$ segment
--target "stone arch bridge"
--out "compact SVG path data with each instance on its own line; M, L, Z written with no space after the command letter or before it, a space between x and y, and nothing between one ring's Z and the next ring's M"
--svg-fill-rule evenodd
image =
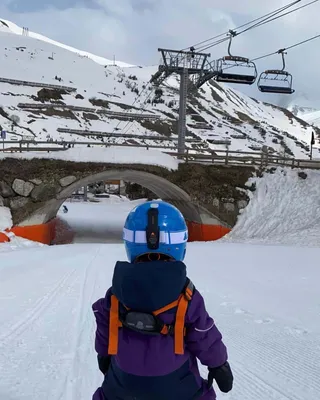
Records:
M29 159L5 158L0 161L0 204L10 208L15 226L30 226L44 224L55 218L61 205L74 191L83 186L103 180L112 180L121 179L125 181L137 183L153 192L156 196L177 206L189 222L199 224L221 225L227 227L233 226L236 220L240 208L246 207L248 199L244 193L237 188L245 188L245 184L253 172L252 168L219 167L211 165L185 164L180 164L178 170L169 170L163 167L139 164L116 164L92 162L78 162L50 159Z

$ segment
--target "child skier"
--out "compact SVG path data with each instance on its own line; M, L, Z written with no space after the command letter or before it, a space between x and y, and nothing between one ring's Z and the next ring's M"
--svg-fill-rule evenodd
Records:
M216 396L212 386L214 379L222 392L227 393L232 389L233 377L227 358L227 352L220 333L211 317L207 314L203 298L186 276L186 267L183 261L186 251L186 244L188 236L186 223L180 211L170 204L160 201L151 201L140 205L131 211L127 218L123 232L123 237L129 262L117 262L114 271L112 286L106 293L106 297L92 305L97 324L95 347L98 354L99 367L104 376L103 385L93 394L93 400L215 400ZM208 380L202 379L198 370L197 359L209 369Z

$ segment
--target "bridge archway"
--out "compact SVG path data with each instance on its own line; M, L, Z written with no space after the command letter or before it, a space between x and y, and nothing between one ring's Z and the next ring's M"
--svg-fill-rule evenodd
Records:
M47 222L56 217L58 211L65 200L71 196L73 192L80 188L94 183L99 181L112 180L117 180L121 179L127 181L136 183L150 190L163 200L175 205L182 213L187 220L194 222L201 223L201 218L199 210L192 202L190 196L183 190L176 185L161 177L147 172L136 170L118 170L108 170L87 176L79 179L61 191L56 198L48 201L30 217L19 225L23 225L42 224Z

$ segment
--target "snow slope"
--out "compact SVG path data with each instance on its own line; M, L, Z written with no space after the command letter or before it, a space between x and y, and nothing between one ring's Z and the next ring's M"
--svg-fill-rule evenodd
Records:
M268 175L256 182L257 187L250 204L242 215L234 236L228 240L209 243L189 243L186 260L190 277L205 298L208 311L214 318L224 337L235 378L234 390L228 395L218 394L218 399L240 400L319 400L320 387L319 378L320 363L319 286L320 272L319 268L320 246L308 248L299 245L309 242L308 223L316 229L318 208L316 184L319 174L308 171L307 180L296 179L296 171L287 170L285 175L280 170L272 175ZM90 304L105 293L111 282L113 268L116 261L126 258L123 244L75 244L64 246L46 247L12 252L7 248L1 253L0 274L0 400L31 400L45 398L52 400L87 400L102 381L102 376L98 369L94 347L95 323ZM68 203L69 213L61 215L80 229L105 230L107 242L108 227L120 227L132 203L118 200L94 204ZM263 235L271 236L278 245L271 245L268 240L262 245ZM280 237L283 244L287 235L292 246L280 245ZM245 239L245 243L231 243L240 237ZM207 374L206 367L201 367L203 377ZM282 217L283 229L279 224ZM302 234L291 235L294 231Z
M308 123L312 125L314 124L316 127L320 127L320 110L316 110L311 112L303 114L301 117L303 119Z
M295 247L271 247L221 243L194 243L189 245L186 262L189 270L189 275L205 298L208 310L223 333L234 372L235 380L234 391L228 396L219 395L218 399L247 400L319 400L320 387L318 373L320 366L320 340L318 283L320 276L318 265L320 250ZM102 375L98 369L94 347L94 333L95 327L91 303L104 294L111 282L113 266L118 259L126 259L123 245L111 245L84 244L78 245L60 246L1 254L0 279L0 398L8 400L31 400L45 398L52 400L87 400L102 381ZM206 377L206 368L202 367L202 372Z
M8 26L3 25L0 32L0 48L2 72L0 78L0 124L8 133L8 138L18 140L27 135L42 140L94 141L99 143L160 144L166 148L173 142L156 139L165 136L177 139L178 99L178 78L173 76L156 92L148 83L152 74L156 72L156 67L128 67L122 68L104 63L98 63L78 52L71 51L66 46L60 47L51 41L39 39L38 34L20 35L21 29L8 21L4 21ZM208 145L214 150L226 150L226 143L231 142L229 150L259 151L264 144L270 146L277 152L305 159L309 153L309 145L312 128L286 110L250 98L235 90L212 81L205 85L196 93L190 90L187 112L188 139L192 140L190 147L205 149ZM41 93L41 85L56 84L75 88L74 92L62 92ZM123 133L154 136L153 140L121 137ZM59 129L74 129L98 132L94 134L89 132L82 135L68 132L59 132ZM141 112L152 114L161 119L154 121L138 118ZM1 78L7 78L27 81L20 85L1 82ZM117 133L120 137L111 139L98 133ZM18 125L12 125L10 118L14 114L20 118ZM44 104L51 107L44 109L35 109L30 107ZM28 82L38 82L38 87L28 86ZM89 110L74 109L75 106L89 108ZM107 112L121 113L113 116ZM128 121L129 113L134 122Z
M100 199L98 203L74 202L72 199L64 203L68 209L68 213L64 214L61 208L58 214L60 219L65 220L75 234L74 243L122 243L122 230L127 216L132 209L137 205L146 201L146 199L142 199L131 201L127 198L122 196L120 197L111 195L110 198L106 198ZM97 201L96 197L94 200Z
M97 63L101 65L113 65L114 62L105 58L83 51L77 49L66 45L48 38L40 34L33 32L28 31L28 36L32 38L46 42L58 47L62 48L93 60ZM10 21L4 19L0 19L0 31L11 33L18 35L23 35L23 28L22 28ZM116 65L120 67L129 67L134 66L117 60Z
M309 246L320 247L320 171L308 170L303 171L307 176L305 180L298 176L299 171L286 168L278 168L273 174L265 173L262 178L250 178L248 185L255 184L257 189L252 194L249 190L248 193L251 198L248 206L244 209L231 233L222 240L246 243L286 244L304 246Z

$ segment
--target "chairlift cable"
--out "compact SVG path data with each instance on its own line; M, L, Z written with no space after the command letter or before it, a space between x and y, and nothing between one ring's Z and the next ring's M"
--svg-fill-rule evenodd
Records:
M313 4L319 1L320 0L314 0L310 2L296 8L278 16L276 16L273 18L264 22L257 24L257 26L261 26L265 24L273 21L277 19L281 18L294 12L304 8ZM240 34L246 32L246 31L251 29L255 27L255 26L251 27L250 27L243 31L238 34Z
M292 10L288 11L284 14L278 15L270 19L270 16L269 18L254 25L240 32L235 36L237 36L250 30L264 25L275 20L283 17L297 11L301 9L309 6L319 1L320 0L313 0L309 2ZM198 51L204 51L213 47L220 43L213 42L213 43L203 47L199 48ZM229 41L229 38L224 39Z
M279 54L279 52L286 51L299 46L306 43L316 39L319 38L320 38L320 34L319 34L312 37L297 43L288 47L278 50L275 52L269 53L265 55L253 59L250 61L255 61L272 56L272 55Z
M297 0L287 5L275 10L255 19L248 22L233 29L233 30L237 31L239 29L243 28L260 20L266 17L271 16L276 13L282 12L288 8L293 6L298 3L302 1L301 0ZM196 48L196 47L200 45L211 41L226 35L230 32L228 31L210 38L197 43L191 46ZM181 50L182 51L188 50L191 47L188 47Z
M123 129L123 133L126 133L129 129L131 125L132 124L136 121L134 120L130 121L128 121L124 127ZM154 89L152 89L146 98L145 97L143 104L142 102L142 107L144 107L147 103L147 102L153 93ZM142 111L140 115L144 114L142 113Z
M256 61L278 54L284 51L286 51L299 46L306 43L316 39L319 38L320 38L320 34L314 36L300 42L294 44L285 48L280 49L274 52L268 53L264 55L251 59L249 60L253 62ZM230 66L226 68L225 69L235 68L234 67L236 66Z
M302 0L295 0L295 1L287 5L282 7L262 16L242 25L235 29L239 29L262 19L265 24L266 22L266 17L270 18L270 17L282 12L290 7L291 7L300 2ZM209 46L212 47L218 45L230 39L228 38L223 37L225 38L219 40ZM141 96L146 90L146 88L139 93L139 94L135 100L132 104L132 106L136 103ZM202 43L208 42L209 41L213 39L213 38L212 38L201 42L194 46L194 47ZM219 38L220 37L225 36L225 33L218 35L214 38ZM118 128L122 121L119 121L119 122L114 129L114 131ZM147 85L151 82L151 77L149 81L148 81ZM146 101L149 97L150 99L150 94L145 100ZM242 31L238 34L243 33ZM186 50L185 48L181 51ZM314 1L318 1L320 0L316 0Z

